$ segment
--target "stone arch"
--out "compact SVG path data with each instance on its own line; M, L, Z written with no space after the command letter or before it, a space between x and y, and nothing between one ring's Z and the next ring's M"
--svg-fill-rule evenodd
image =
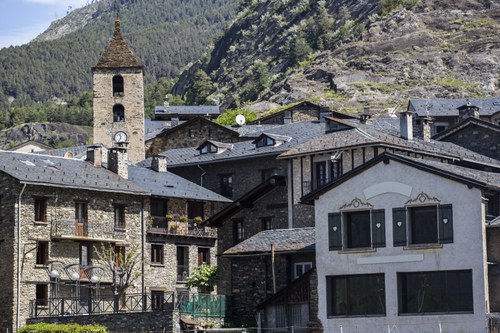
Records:
M124 92L124 80L122 76L120 75L115 75L112 80L113 92L113 96L123 96Z
M121 104L115 104L113 107L113 122L124 122L125 120L125 109L123 105Z

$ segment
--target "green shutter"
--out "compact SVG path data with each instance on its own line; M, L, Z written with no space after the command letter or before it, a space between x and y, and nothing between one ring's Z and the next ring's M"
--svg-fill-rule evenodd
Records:
M342 250L342 240L341 217L341 213L330 213L328 216L328 226L329 246L329 250Z
M407 246L406 217L406 208L402 207L403 208L393 208L393 239L395 247L400 246Z
M438 222L439 226L439 243L453 243L453 221L452 204L447 204L445 205L440 205L438 209L439 209L439 218Z
M382 247L386 247L385 228L385 209L380 209L378 210L373 210L371 218L372 224L372 246L375 248Z

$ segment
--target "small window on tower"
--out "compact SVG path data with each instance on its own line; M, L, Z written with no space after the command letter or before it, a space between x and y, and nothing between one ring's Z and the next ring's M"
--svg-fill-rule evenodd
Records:
M117 75L113 77L113 96L120 97L124 95L124 81L122 76L121 75Z
M113 122L123 122L125 121L124 112L124 106L120 104L116 104L113 108Z

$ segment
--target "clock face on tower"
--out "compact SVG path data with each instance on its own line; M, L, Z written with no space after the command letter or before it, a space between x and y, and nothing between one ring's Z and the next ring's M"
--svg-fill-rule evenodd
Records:
M127 136L125 132L121 131L120 131L116 133L114 137L115 142L126 142L127 140Z

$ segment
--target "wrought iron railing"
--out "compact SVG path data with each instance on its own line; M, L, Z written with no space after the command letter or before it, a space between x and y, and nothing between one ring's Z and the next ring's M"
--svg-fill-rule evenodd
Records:
M87 299L74 297L62 298L52 298L41 300L30 300L29 318L48 317L77 316L81 315L100 314L127 313L174 309L175 305L175 293L171 292L164 295L162 303L160 307L152 302L151 295L145 294L131 294L124 297L112 296L103 296L95 299L91 298Z
M333 179L329 177L325 177L325 178L316 179L312 181L303 181L302 190L303 188L303 195L305 195L315 190L324 186L332 181Z
M198 224L192 223L183 222L179 222L180 225L182 223L187 224L187 228L179 227L176 228L159 226L153 224L149 229L148 232L152 234L170 235L187 236L194 237L217 238L217 230L214 228L203 226L199 226Z

